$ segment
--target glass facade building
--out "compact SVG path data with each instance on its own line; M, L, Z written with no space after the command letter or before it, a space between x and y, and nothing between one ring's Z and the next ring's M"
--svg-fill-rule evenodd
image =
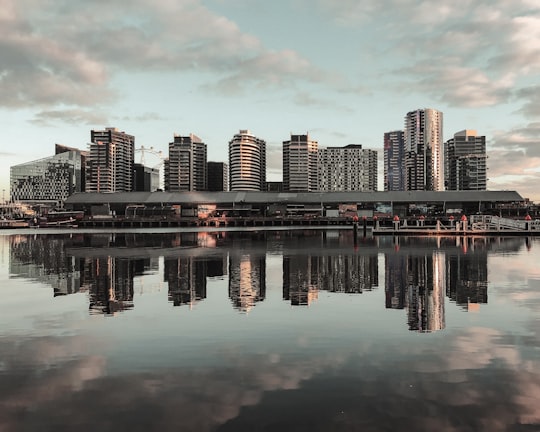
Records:
M57 145L56 155L10 167L10 179L11 201L35 204L47 204L53 207L61 207L63 203L72 193L84 191L84 172L85 152Z
M404 133L402 130L398 130L384 133L384 191L404 191L406 182L405 176L404 163L405 144L404 139Z

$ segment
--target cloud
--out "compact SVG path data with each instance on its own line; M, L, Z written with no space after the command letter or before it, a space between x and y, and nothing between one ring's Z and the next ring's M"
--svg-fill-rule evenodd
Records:
M516 91L516 96L520 99L524 101L524 106L518 111L525 116L531 118L540 118L540 86L528 86L520 89Z
M33 338L20 341L2 340L0 348L16 348L16 358L24 359L24 364L4 363L0 381L3 390L0 399L0 430L16 431L21 412L26 412L25 425L30 429L52 428L57 422L68 429L76 424L78 430L107 430L113 424L121 430L185 430L210 431L239 415L242 408L259 404L266 392L298 389L302 383L330 367L338 366L341 362L339 356L326 354L302 359L271 352L261 353L255 356L224 348L220 352L223 364L236 365L226 372L221 366L160 369L157 374L123 371L120 376L106 376L106 364L103 358L87 354L88 348L82 340L77 347L78 338ZM31 369L35 372L23 377L23 372Z
M253 89L276 88L294 88L296 82L303 81L313 84L321 84L326 80L330 81L331 77L316 68L308 61L293 50L283 50L281 51L267 51L246 59L242 59L234 70L229 71L215 82L206 86L207 90L216 91L226 95L242 93Z
M283 162L282 157L282 143L277 144L267 144L266 154L267 162L267 168L268 174L282 174L282 166Z
M62 122L77 125L84 124L89 125L104 124L108 123L106 114L96 110L75 109L63 109L47 111L42 111L36 114L32 122L39 125L51 125L58 122Z
M6 0L2 5L10 12L0 15L0 99L3 106L18 107L31 105L64 104L85 104L107 99L109 95L105 88L99 94L95 92L96 87L104 87L107 77L104 66L86 53L76 50L61 40L56 40L43 34L26 18L22 8L25 2L17 3L13 0Z
M123 116L118 118L117 120L121 122L129 122L134 121L138 123L151 121L162 120L165 118L160 114L155 112L147 112L136 116Z
M540 121L527 124L526 126L515 128L509 131L497 132L494 134L492 142L490 144L492 150L497 151L516 152L521 153L528 158L540 158Z
M434 63L428 60L423 61L408 69L403 69L406 75L412 78L410 85L419 92L427 92L435 96L439 101L451 106L474 107L492 106L508 100L511 93L512 82L506 76L498 80L493 80L480 70L473 68L459 66L459 61L455 62L451 58Z
M523 196L536 200L540 199L540 195L536 186L540 181L540 123L536 122L512 130L495 133L488 150L488 164L489 188L494 189L507 189L518 190Z
M359 2L348 0L341 1L319 0L318 5L329 18L344 25L365 26L373 38L379 38L381 45L386 45L384 56L402 64L391 72L396 90L403 92L424 92L451 106L470 107L490 106L507 102L511 95L510 91L520 77L535 76L540 70L540 21L538 5L526 0L517 0L511 3L501 0L496 1L486 0L482 1L462 0L437 4L425 1L409 0L390 0Z
M157 1L135 0L128 5L102 1L94 2L72 1L43 2L36 0L5 0L0 18L0 104L6 107L43 106L64 106L79 107L104 106L117 97L111 87L111 76L120 71L156 71L174 73L189 71L210 72L218 77L215 87L227 92L237 92L250 87L276 87L291 86L298 80L319 84L325 79L324 74L293 50L271 50L266 48L257 37L242 32L234 22L209 10L199 0L169 1ZM38 121L54 116L59 119L64 117L58 112L40 114Z

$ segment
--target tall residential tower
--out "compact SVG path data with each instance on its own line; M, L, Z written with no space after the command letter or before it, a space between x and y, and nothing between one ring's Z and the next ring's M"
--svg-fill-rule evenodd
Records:
M412 191L416 190L437 191L444 191L443 135L443 113L434 109L425 108L409 112L405 115L405 147L404 162L406 185L406 190Z
M445 144L445 177L447 190L486 190L487 186L487 170L486 163L487 159L486 150L486 137L478 135L475 130L464 130L454 134L453 139L448 140Z
M207 146L200 138L193 134L187 136L175 135L173 142L169 143L169 158L165 165L165 189L174 192L201 191L207 190Z
M107 128L104 130L91 130L91 142L89 145L89 156L87 160L87 171L86 192L131 192L133 181L133 171L135 144L135 137L120 131L115 128Z
M318 156L319 191L327 192L334 191L377 191L377 154L376 150L364 149L358 144L351 144L344 147L331 147L319 149Z
M312 192L318 190L318 142L310 139L308 134L302 135L295 135L291 134L290 140L283 142L283 151L282 155L283 161L283 190L294 192Z
M404 162L405 145L404 140L404 133L402 130L398 130L384 133L384 191L404 191L406 183L405 177Z
M229 187L231 191L261 191L265 189L266 177L266 142L255 136L248 130L240 130L229 143Z

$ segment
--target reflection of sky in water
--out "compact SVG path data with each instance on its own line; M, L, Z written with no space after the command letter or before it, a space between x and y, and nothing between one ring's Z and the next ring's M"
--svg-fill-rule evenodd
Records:
M432 430L479 431L535 430L540 424L540 308L538 259L540 255L540 242L534 240L531 248L488 254L488 302L468 313L444 296L445 329L431 333L410 332L407 327L407 312L402 309L385 309L384 253L377 253L379 287L356 295L320 291L317 300L306 307L294 307L283 299L283 259L278 253L266 258L266 297L244 314L233 308L229 297L228 276L207 280L207 297L191 307L173 307L168 300L167 284L163 282L163 262L160 258L158 271L134 277L133 309L109 317L88 314L88 292L52 297L50 285L21 278L8 278L9 252L5 236L0 236L0 358L0 430L195 430L199 431L222 430ZM443 271L439 260L433 269Z

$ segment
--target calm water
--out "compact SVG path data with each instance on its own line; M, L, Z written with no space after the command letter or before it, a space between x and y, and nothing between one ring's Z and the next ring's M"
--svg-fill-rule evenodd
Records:
M0 431L485 431L539 431L540 423L540 239L512 238L368 238L354 242L351 231L298 230L294 231L196 232L22 232L0 233Z

